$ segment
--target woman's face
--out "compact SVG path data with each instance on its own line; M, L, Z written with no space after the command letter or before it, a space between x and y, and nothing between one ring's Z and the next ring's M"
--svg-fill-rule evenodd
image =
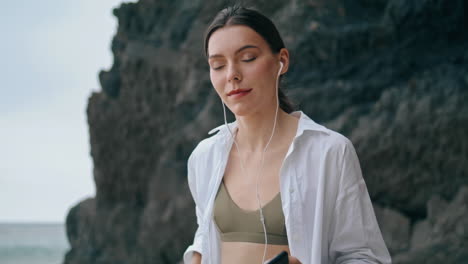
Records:
M281 53L273 54L267 42L257 33L252 29L246 26L240 25L234 25L221 28L212 33L208 43L208 60L210 67L210 78L213 86L218 94L232 112L237 116L242 116L258 112L269 107L276 107L276 83ZM284 68L282 72L287 71Z

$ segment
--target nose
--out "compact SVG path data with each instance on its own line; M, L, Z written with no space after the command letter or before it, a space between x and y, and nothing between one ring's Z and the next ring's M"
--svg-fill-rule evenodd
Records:
M228 72L227 74L228 82L237 82L242 80L242 76L241 73L236 64L230 64L232 65L228 66Z

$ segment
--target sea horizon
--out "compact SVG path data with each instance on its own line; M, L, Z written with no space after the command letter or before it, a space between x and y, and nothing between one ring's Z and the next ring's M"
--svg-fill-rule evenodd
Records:
M5 264L58 264L63 263L64 256L70 247L66 236L65 223L61 222L35 221L20 221L16 222L10 221L0 222L0 263Z

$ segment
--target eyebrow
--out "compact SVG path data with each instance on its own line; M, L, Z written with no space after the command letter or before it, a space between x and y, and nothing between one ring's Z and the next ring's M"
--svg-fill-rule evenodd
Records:
M236 54L246 49L251 48L255 48L259 49L259 47L252 45L246 45L238 49L235 53ZM223 57L223 55L219 54L212 54L214 55L210 55L208 59L210 59L216 57Z

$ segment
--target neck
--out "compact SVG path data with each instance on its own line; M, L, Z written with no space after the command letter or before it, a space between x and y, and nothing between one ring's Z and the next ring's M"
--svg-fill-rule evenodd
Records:
M236 116L238 126L238 130L236 134L236 140L244 152L260 153L263 152L273 132L276 108L270 108L261 112L253 113L247 116ZM291 118L296 119L280 109L278 109L278 113L276 119L276 125L274 134L268 147L267 151L271 151L275 149L275 146L278 146L281 140L286 134L288 125L291 121Z

